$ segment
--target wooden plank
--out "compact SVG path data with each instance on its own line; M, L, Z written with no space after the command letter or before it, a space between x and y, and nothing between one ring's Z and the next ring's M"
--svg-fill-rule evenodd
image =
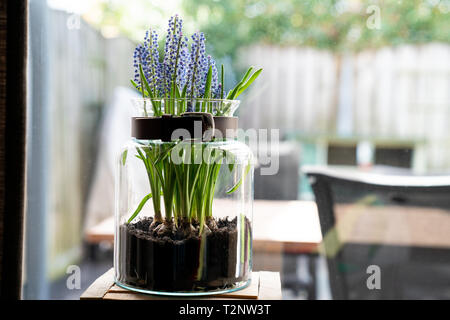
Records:
M114 284L114 269L112 268L97 279L80 297L81 300L93 300L102 299L108 291Z
M151 295L134 293L130 292L126 293L119 292L121 293L108 293L102 298L105 300L226 300L230 298L220 297L209 296L199 297L186 297L166 296Z
M281 287L280 274L277 272L260 271L260 280L259 295L258 300L278 300L282 299Z
M118 284L114 284L108 291L108 293L125 293L130 292L130 291L117 285Z
M217 297L237 299L258 299L259 281L259 272L252 272L252 281L248 287L237 291L219 294L214 294L209 297ZM129 294L140 295L139 293L135 293L121 287L115 284L108 290L107 294ZM107 298L117 298L117 295L108 295ZM126 298L126 295L121 297ZM150 297L156 297L151 295L150 295ZM196 298L202 298L201 296Z
M133 292L128 291L128 292L107 292L103 298L105 300L177 300L180 298L174 297L155 296L143 294L138 294Z
M168 300L191 299L215 300L230 299L261 299L261 297L268 299L281 299L281 287L280 276L278 272L269 272L263 271L252 273L252 282L248 287L241 290L229 293L208 296L186 297L166 296L150 295L133 292L120 287L113 283L113 278L114 270L112 268L100 277L84 292L80 298L84 300L90 299L119 300ZM268 290L273 292L264 292Z
M252 272L252 278L251 282L248 287L244 288L244 289L224 294L213 295L216 297L232 298L245 299L257 299L259 294L259 272Z
M258 299L259 281L259 272L252 272L252 280L249 286L243 289L234 292L219 294L211 295L211 297L236 298L239 299ZM114 284L107 292L109 294L130 294L130 291L119 286ZM133 293L131 294L139 295L139 293ZM110 295L109 297L114 297Z

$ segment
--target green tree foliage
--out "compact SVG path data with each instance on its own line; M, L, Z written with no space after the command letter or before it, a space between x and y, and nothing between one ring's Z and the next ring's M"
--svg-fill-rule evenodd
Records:
M239 47L258 42L282 45L292 45L311 46L339 52L347 50L357 51L366 48L405 43L424 43L433 41L450 42L450 0L430 0L426 1L412 0L349 0L345 1L327 0L207 0L184 0L182 4L185 17L196 21L197 27L206 33L209 45L217 57L230 55L234 56ZM367 27L368 19L375 19L377 7L379 9L380 29Z

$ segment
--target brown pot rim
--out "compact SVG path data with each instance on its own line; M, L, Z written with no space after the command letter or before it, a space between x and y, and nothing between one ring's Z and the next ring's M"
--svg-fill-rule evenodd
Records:
M131 136L140 140L153 140L172 141L173 132L178 129L185 129L191 138L206 141L210 140L211 136L205 137L205 132L209 130L209 132L214 132L214 136L218 136L235 139L238 127L238 117L220 116L212 116L208 113L185 113L180 116L166 115L158 117L131 117ZM199 130L199 124L201 124L201 130ZM177 140L179 137L175 137Z

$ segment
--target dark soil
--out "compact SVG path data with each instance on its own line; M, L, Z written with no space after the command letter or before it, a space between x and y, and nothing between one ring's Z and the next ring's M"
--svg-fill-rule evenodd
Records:
M239 245L237 227L237 218L231 220L227 218L209 221L202 236L199 236L199 227L197 223L191 224L152 224L154 218L144 218L134 223L119 225L119 243L117 278L121 283L144 289L156 291L195 291L225 289L231 287L237 282L243 281L248 279L251 262L251 229L250 222L245 218L245 230Z

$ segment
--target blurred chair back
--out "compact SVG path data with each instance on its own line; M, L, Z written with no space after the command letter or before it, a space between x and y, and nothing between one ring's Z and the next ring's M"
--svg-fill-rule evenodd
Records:
M254 199L275 200L294 200L298 199L299 189L299 176L298 172L300 163L300 149L296 143L288 141L283 141L278 144L275 152L271 151L271 146L267 145L265 150L263 146L259 146L258 152L254 151L255 156L259 153L270 156L273 161L277 160L278 164L271 163L265 167L272 165L276 174L264 175L262 170L262 165L258 164L255 169L254 180L255 189L254 194Z
M314 192L319 214L323 239L320 249L327 259L331 291L333 299L450 299L450 176L415 176L382 174L343 168L310 166L303 168L309 179Z

